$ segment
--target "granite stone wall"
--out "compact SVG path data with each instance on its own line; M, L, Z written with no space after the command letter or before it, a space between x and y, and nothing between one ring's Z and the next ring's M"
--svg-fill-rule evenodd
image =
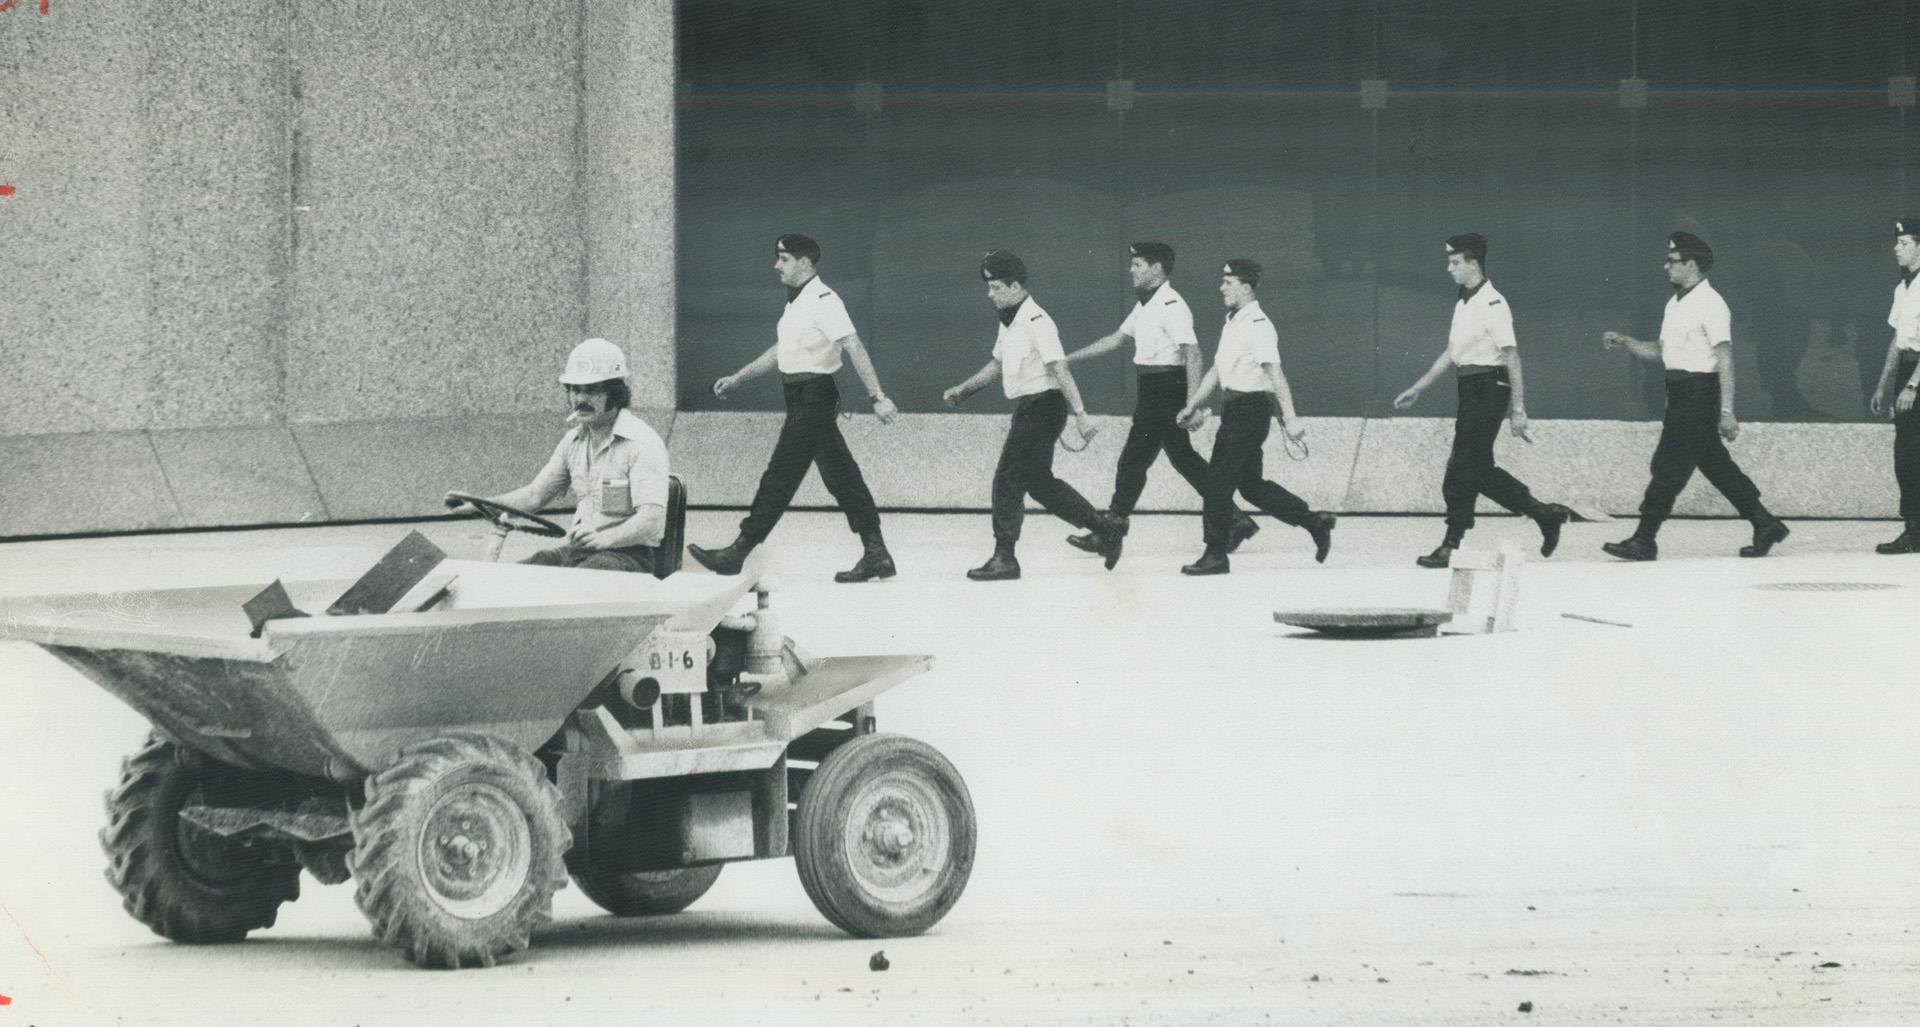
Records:
M51 4L45 16L25 4L0 15L0 179L15 188L0 204L0 251L8 255L0 325L0 537L395 516L426 510L449 487L490 490L525 479L559 434L557 370L580 338L601 333L627 346L642 413L665 428L674 376L673 324L673 7L664 0L583 0L546 4L271 0L254 4Z

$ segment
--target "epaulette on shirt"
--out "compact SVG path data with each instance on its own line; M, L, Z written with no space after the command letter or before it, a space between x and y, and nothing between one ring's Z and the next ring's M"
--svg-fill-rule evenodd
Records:
M1043 319L1045 315L1040 313L1036 313L1036 314L1030 317L1029 320L1030 322L1039 320Z
M1163 305L1174 305L1179 301L1171 298L1165 301L1164 301Z
M821 293L817 294L817 298L825 298L831 295L831 290L823 290Z
M1502 303L1501 299L1496 298L1489 301L1488 306L1490 307Z
M1264 323L1269 320L1263 316L1256 319L1251 323Z

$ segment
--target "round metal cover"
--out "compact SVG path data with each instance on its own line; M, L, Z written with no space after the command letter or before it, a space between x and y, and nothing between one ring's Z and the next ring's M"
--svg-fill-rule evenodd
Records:
M1388 637L1418 632L1430 636L1437 633L1438 626L1452 619L1450 612L1441 609L1376 607L1372 608L1318 608L1275 611L1275 622L1305 628L1334 637Z
M1884 582L1807 581L1789 581L1760 584L1752 587L1762 589L1786 591L1821 592L1854 592L1887 590L1901 588L1901 584Z

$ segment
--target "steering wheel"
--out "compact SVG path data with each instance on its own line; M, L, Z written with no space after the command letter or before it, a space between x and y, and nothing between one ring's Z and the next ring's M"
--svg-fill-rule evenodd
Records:
M450 508L464 503L473 507L483 516L501 528L526 532L537 536L558 538L566 536L567 530L552 521L533 513L461 492L448 492L444 500Z

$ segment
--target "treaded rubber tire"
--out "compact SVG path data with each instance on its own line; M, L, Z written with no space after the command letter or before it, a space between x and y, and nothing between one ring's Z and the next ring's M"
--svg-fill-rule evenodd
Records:
M611 914L623 917L655 916L679 913L703 896L712 886L722 870L722 865L715 865L651 872L591 872L574 875L574 882L588 898Z
M977 830L970 796L956 768L931 746L904 736L881 733L859 736L834 749L811 776L801 793L792 843L798 875L809 897L826 918L852 936L871 938L919 934L940 920L958 900L971 874ZM877 835L891 831L905 851L890 851Z
M403 748L395 764L365 780L366 803L351 816L354 845L347 864L357 882L355 900L378 937L419 966L448 969L489 965L529 947L532 927L550 918L552 896L567 880L564 857L572 838L558 811L560 796L537 758L499 739L481 734L453 734Z
M126 912L164 938L190 944L241 942L249 931L274 925L280 904L298 898L300 866L289 857L278 860L270 847L244 845L203 832L180 819L178 813L195 795L203 775L224 772L225 766L201 757L154 733L139 750L124 760L118 785L105 795L108 823L98 835L109 862L104 876L122 896Z

